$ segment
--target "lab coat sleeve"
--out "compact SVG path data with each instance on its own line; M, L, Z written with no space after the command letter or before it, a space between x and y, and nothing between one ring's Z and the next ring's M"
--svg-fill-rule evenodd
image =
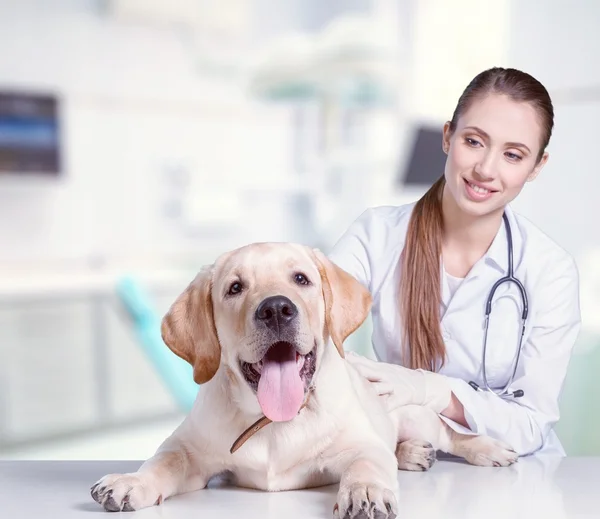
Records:
M466 420L472 433L485 434L508 443L521 455L531 454L543 447L550 431L559 419L559 400L573 348L580 330L579 275L574 261L569 257L546 274L534 296L539 302L530 334L524 343L518 370L511 389L523 389L524 396L513 399L502 399L486 391L475 391L466 381L451 378L450 383L453 392L464 407Z
M338 266L353 276L369 290L372 291L372 284L371 257L373 257L372 244L373 232L378 232L374 227L375 213L374 209L367 209L355 220L334 245L332 249L327 255L330 260Z

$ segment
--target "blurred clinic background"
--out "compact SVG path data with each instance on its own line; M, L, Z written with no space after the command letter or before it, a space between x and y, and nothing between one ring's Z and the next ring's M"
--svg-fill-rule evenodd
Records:
M580 268L583 324L562 397L562 419L557 429L569 455L600 454L600 230L600 177L596 158L600 112L600 4L595 0L244 0L0 0L0 459L140 459L149 456L182 419L194 387L179 382L189 373L161 343L157 326L163 313L203 264L211 263L219 253L254 240L299 241L328 251L343 231L368 206L415 201L442 172L441 131L464 87L475 74L497 64L526 70L546 84L556 104L556 126L547 167L513 205L574 255ZM369 321L349 341L349 347L371 355Z

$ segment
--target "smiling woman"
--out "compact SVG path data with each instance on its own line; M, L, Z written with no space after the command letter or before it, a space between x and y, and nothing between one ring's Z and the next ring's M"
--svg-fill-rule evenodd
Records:
M552 428L559 418L558 399L580 325L578 270L571 256L534 225L511 209L510 204L519 194L527 182L534 181L548 160L547 148L553 129L554 112L550 97L544 86L529 74L515 69L491 68L477 75L465 89L450 120L444 125L441 146L447 156L443 174L418 202L398 207L383 207L367 209L339 240L328 257L367 286L373 297L373 346L379 362L352 359L391 405L424 404L424 399L446 402L439 416L458 432L486 433L513 446L522 455L544 450L565 453ZM416 378L403 367L416 368L422 376ZM406 391L407 381L417 385L413 391ZM510 283L497 284L500 279L510 279ZM488 317L488 307L495 309Z

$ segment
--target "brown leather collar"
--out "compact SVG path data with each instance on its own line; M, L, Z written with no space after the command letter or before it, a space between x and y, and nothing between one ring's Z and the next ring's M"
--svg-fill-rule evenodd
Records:
M260 418L244 431L235 441L230 449L230 453L232 454L236 451L252 436L260 430L267 425L272 422L269 418L264 416ZM314 388L311 386L308 391L304 402L300 408L298 414L306 407L310 399L311 393L313 392Z

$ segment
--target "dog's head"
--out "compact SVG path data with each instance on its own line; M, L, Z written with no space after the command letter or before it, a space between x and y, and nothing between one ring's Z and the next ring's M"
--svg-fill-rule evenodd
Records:
M359 282L324 256L320 251L296 244L261 243L246 246L223 255L212 265L203 269L174 303L162 321L162 338L170 349L194 367L194 381L200 384L211 380L222 363L228 374L247 391L256 393L263 413L273 421L288 421L298 413L327 344L331 340L343 357L343 341L364 322L371 307L371 295Z

